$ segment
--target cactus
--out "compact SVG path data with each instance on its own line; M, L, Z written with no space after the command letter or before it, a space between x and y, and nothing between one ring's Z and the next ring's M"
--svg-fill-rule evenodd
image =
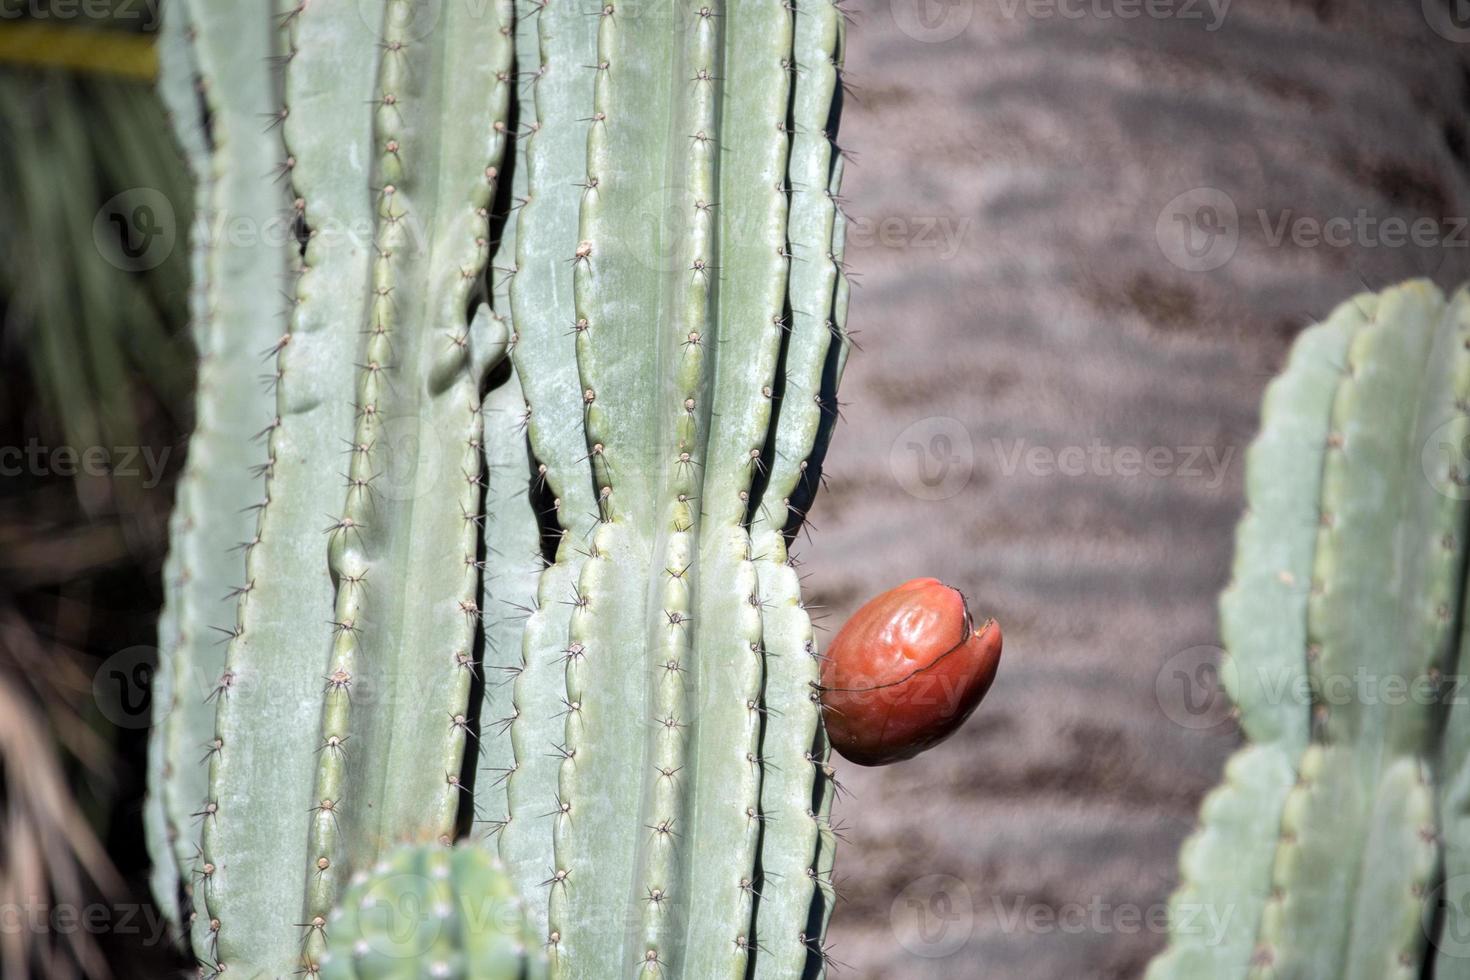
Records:
M1246 515L1238 528L1234 576L1219 605L1226 654L1220 672L1250 743L1227 763L1224 781L1201 806L1201 827L1182 849L1169 948L1149 966L1147 978L1256 978L1417 977L1426 959L1437 959L1436 977L1467 976L1463 949L1449 957L1427 951L1439 928L1449 937L1464 909L1447 904L1442 923L1427 904L1444 859L1446 875L1464 871L1464 711L1444 710L1451 688L1442 678L1465 670L1467 496L1457 454L1470 429L1470 292L1446 300L1431 284L1415 281L1377 295L1360 294L1298 339L1287 369L1266 391L1261 433L1248 454ZM1226 927L1218 938L1199 926L1203 909Z
M540 0L516 12L508 1L227 4L220 0L170 0L162 56L164 93L210 214L290 234L195 237L200 417L174 519L167 606L160 624L160 697L148 821L159 902L190 898L190 942L207 975L434 975L435 965L494 975L434 950L380 960L347 883L403 843L402 860L458 868L481 848L497 849L553 976L790 977L821 975L831 895L833 786L817 693L818 654L788 547L816 493L848 347L837 126L844 17L834 0L625 0L589 8L578 0ZM455 871L450 883L464 902L505 892L499 876Z
M172 6L164 43L163 94L196 184L196 222L190 232L192 251L191 329L199 355L195 426L171 521L171 546L165 569L165 607L160 624L160 668L155 687L148 817L150 845L163 875L195 868L200 824L208 817L207 769L200 764L215 708L213 687L224 672L225 649L219 638L232 632L227 593L243 585L239 546L253 537L260 486L250 476L269 456L259 436L270 426L271 409L259 380L261 352L273 346L282 331L275 288L289 266L291 249L248 246L221 231L222 224L257 230L279 214L284 197L266 175L281 162L278 136L261 132L260 114L276 104L272 76L263 67L271 48L268 22L251 31L227 31L217 21L227 15L222 4L185 6ZM166 877L154 879L164 910L175 910L175 890ZM208 103L208 126L199 108Z
M325 980L372 980L435 978L450 980L537 980L546 976L545 959L535 938L526 931L523 904L498 861L477 847L408 847L391 852L367 871L358 872L328 924L332 934L319 972Z

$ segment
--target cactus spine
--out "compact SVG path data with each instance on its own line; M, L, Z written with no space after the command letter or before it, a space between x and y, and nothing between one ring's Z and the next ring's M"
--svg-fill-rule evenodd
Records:
M1463 475L1442 451L1470 435L1470 294L1459 292L1448 303L1429 283L1412 282L1380 294L1357 296L1298 340L1288 367L1266 392L1261 433L1247 457L1248 512L1239 525L1234 579L1220 601L1226 654L1221 673L1251 743L1227 763L1225 782L1204 801L1200 830L1183 847L1170 948L1149 967L1148 978L1418 977L1436 921L1424 903L1435 886L1442 846L1447 868L1458 868L1466 842L1456 821L1463 795L1463 718L1444 711L1442 677L1464 669L1466 510ZM1185 927L1203 907L1226 925L1217 943L1202 929ZM1464 962L1440 958L1439 976L1464 976Z
M218 0L171 0L164 84L183 141L220 214L293 229L282 241L196 242L215 300L200 310L237 328L201 335L201 351L231 387L204 374L191 468L221 485L180 496L160 676L172 675L176 701L163 718L149 819L162 900L178 875L193 893L192 946L207 970L256 976L480 973L457 953L362 958L348 882L400 842L420 845L411 861L457 867L498 849L554 976L819 976L830 900L832 783L814 690L817 650L787 547L815 493L846 352L837 120L844 16L833 0L537 2L516 14L507 0L416 5L404 0L227 7ZM212 401L228 390L228 422L262 435L259 495L239 454L211 457ZM239 609L222 647L201 649L196 592L232 590ZM454 872L455 888L501 894L500 879ZM207 116L186 96L193 58L210 97ZM220 538L202 575L184 562ZM477 842L444 851L475 819ZM290 273L284 301L265 285ZM210 676L198 692L180 678Z

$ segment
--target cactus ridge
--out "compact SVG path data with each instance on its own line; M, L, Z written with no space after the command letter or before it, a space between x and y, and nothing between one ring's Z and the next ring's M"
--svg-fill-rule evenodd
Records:
M822 262L794 295L787 280L795 247L788 224L795 189L789 162L794 132L826 143L835 71L828 72L827 105L813 126L820 95L809 96L799 126L793 123L794 20L804 16L794 5L625 5L605 5L599 19L579 235L572 258L576 354L598 520L570 604L565 736L555 815L555 865L543 886L549 889L549 939L567 975L595 976L637 965L645 975L743 975L761 950L755 937L756 860L768 815L762 809L764 682L767 656L766 608L750 526L768 494L777 464L804 476L822 411L793 410L783 444L775 388L822 382L834 285L822 283ZM787 906L788 944L805 964L812 843ZM806 736L791 780L807 783L800 821L815 828L813 785L824 762ZM817 312L822 333L814 354L791 355L792 307ZM833 253L819 213L803 229L802 247ZM782 513L764 533L768 541L781 538L791 481L784 471L778 482ZM820 161L810 173L824 191L830 177ZM812 4L805 17L835 14L830 4ZM619 112L634 92L645 112Z
M781 834L762 835L757 873L755 976L800 976L822 970L823 950L811 940L825 931L825 913L817 912L830 900L830 869L818 857L833 850L826 768L828 754L816 689L821 673L813 625L801 602L799 578L787 550L785 531L797 515L791 509L805 482L819 478L823 426L836 412L827 378L844 343L843 323L835 310L842 252L836 196L840 186L840 164L829 131L840 89L841 44L846 23L835 5L798 3L794 8L794 86L790 189L789 247L792 257L788 310L791 327L775 394L781 411L773 435L771 472L760 504L750 515L752 547L760 580L766 651L772 666L765 674L762 701L766 705L759 755L766 764L761 793L761 811L783 828Z
M376 59L362 57L377 41L363 19L373 7L367 2L355 9L284 6L274 22L277 49L290 57L279 109L284 144L280 149L294 199L283 215L298 234L288 243L297 266L286 333L274 348L276 420L270 432L265 501L246 561L247 590L240 596L237 634L229 644L226 669L238 689L216 707L210 762L210 793L218 812L203 831L202 858L213 870L204 885L212 962L291 972L299 967L304 946L309 964L320 949L320 923L332 901L331 877L310 867L318 855L308 855L308 831L315 806L312 787L321 759L340 755L317 739L324 699L336 684L329 675L327 635L337 592L324 560L323 515L339 507L343 492L341 470L319 464L338 455L355 418L353 377L342 367L357 361L359 336L337 324L363 320L368 292L368 243L346 232L370 226L366 161L346 159L338 147L353 140L365 143L372 127L370 109L361 98L372 82ZM280 803L264 809L254 804L263 797ZM276 901L258 902L263 893L275 893Z
M158 628L158 663L154 680L148 753L148 787L144 804L144 825L148 852L154 857L149 887L174 936L181 935L183 921L179 902L181 867L176 851L181 837L180 826L166 802L167 784L172 777L167 742L171 729L167 721L175 696L174 670L179 638L182 591L182 541L194 531L186 496L182 495L169 518L169 539L171 543L163 568L164 601ZM169 5L161 24L158 45L161 66L158 91L194 185L196 207L208 198L210 184L208 142L197 91L198 69L192 44L188 5L182 0ZM203 242L190 239L192 281L188 302L192 333L199 353L206 353L207 289L203 275Z
M546 563L542 554L541 523L537 510L545 495L544 479L533 482L525 395L514 361L507 357L498 367L483 402L486 486L482 546L483 675L479 723L493 732L480 747L474 791L475 817L487 835L503 833L510 820L509 783L517 768L510 729L517 721L516 683L524 667L523 636L528 618L536 611L538 578ZM518 337L509 299L515 280L519 218L529 194L525 140L519 140L512 158L507 161L510 204L496 207L492 217L492 256L488 267L492 308L487 310L513 353ZM518 76L527 49L535 46L536 18L516 17L514 24L513 53L514 73ZM514 128L535 119L531 84L516 86L516 102L507 124Z
M1241 909L1226 922L1217 942L1205 930L1175 931L1167 957L1155 963L1149 976L1240 975L1246 970L1255 942L1285 796L1295 781L1295 766L1309 739L1310 707L1297 699L1315 655L1307 636L1307 606L1320 519L1322 475L1331 429L1332 402L1346 369L1348 344L1371 318L1379 299L1369 293L1341 305L1327 320L1304 331L1294 346L1286 370L1270 384L1263 400L1261 430L1248 451L1246 476L1248 507L1237 529L1233 576L1220 601L1221 631L1226 650L1220 678L1239 712L1240 723L1257 747L1242 749L1227 763L1224 783L1201 805L1201 829L1181 850L1181 886L1172 901L1176 923L1198 912L1207 898L1219 898ZM1300 478L1285 481L1277 475L1288 470Z
M196 399L196 423L176 503L160 653L161 675L172 683L163 700L154 748L177 869L191 869L190 881L208 886L212 872L199 856L199 836L213 828L219 808L208 787L208 763L216 704L233 693L233 677L226 669L226 643L240 630L221 601L249 591L242 555L252 547L262 499L258 477L268 468L273 396L257 377L263 351L268 364L280 331L284 303L259 303L258 283L279 281L290 269L289 249L261 247L229 233L241 227L258 234L282 215L286 202L281 185L261 179L281 162L279 131L260 132L259 118L275 110L277 77L259 68L273 52L268 20L226 44L220 36L221 4L200 1L176 6L175 53L165 63L163 84L179 139L197 179L196 223L190 232L194 290L190 297L193 332L200 357ZM207 915L194 916L194 948L211 963L217 933Z
M505 347L481 319L479 331L464 321L489 256L488 217L507 133L511 46L509 4L446 3L431 26L415 19L423 12L406 0L389 0L377 44L381 50L373 118L375 224L370 295L357 374L356 421L345 504L330 531L329 566L338 586L320 742L344 747L320 754L307 870L327 864L310 896L308 922L330 905L338 869L362 867L394 841L450 839L462 800L461 765L469 729L454 720L467 714L474 671L474 641L481 619L479 561L483 475L480 370L496 359L480 346ZM464 117L489 120L483 130L453 125Z
M541 487L554 499L549 512L540 516L555 532L553 562L538 578L532 611L525 621L521 644L521 667L514 680L508 738L514 763L506 785L506 813L498 836L499 849L521 894L528 897L528 915L544 943L549 932L546 896L551 867L553 824L565 810L559 794L559 761L569 706L565 680L567 662L578 654L569 641L569 625L576 600L575 588L597 517L589 454L582 428L582 402L574 339L573 266L566 257L575 253L579 239L578 216L585 174L586 118L592 95L598 19L574 3L552 1L517 20L517 72L522 81L522 139L516 179L525 183L517 213L508 288L515 338L512 355L524 396L524 417ZM547 944L554 960L558 948Z

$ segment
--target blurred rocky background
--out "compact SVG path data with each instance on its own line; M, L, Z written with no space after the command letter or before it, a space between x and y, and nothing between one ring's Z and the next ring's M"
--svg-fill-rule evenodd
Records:
M1218 648L1215 596L1229 577L1233 525L1242 507L1243 456L1256 426L1260 395L1298 331L1356 293L1420 275L1452 289L1469 279L1470 5L1423 0L853 0L842 143L854 153L843 191L853 224L846 258L855 283L850 322L862 346L843 379L843 411L810 541L800 548L810 587L834 628L870 595L912 576L933 575L966 590L977 613L1000 619L1007 644L998 682L970 723L941 748L891 769L840 768L847 793L837 809L850 843L839 851L832 954L857 978L1110 980L1136 977L1164 941L1163 906L1176 880L1175 853L1239 735L1212 683Z

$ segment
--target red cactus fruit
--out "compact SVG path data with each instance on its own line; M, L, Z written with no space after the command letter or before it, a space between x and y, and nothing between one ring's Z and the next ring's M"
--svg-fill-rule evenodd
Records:
M827 732L834 748L849 761L868 766L884 765L910 758L953 735L982 700L994 680L1002 650L1001 629L993 618L976 630L963 593L932 578L915 579L871 599L854 614L832 640L823 663L821 695Z

